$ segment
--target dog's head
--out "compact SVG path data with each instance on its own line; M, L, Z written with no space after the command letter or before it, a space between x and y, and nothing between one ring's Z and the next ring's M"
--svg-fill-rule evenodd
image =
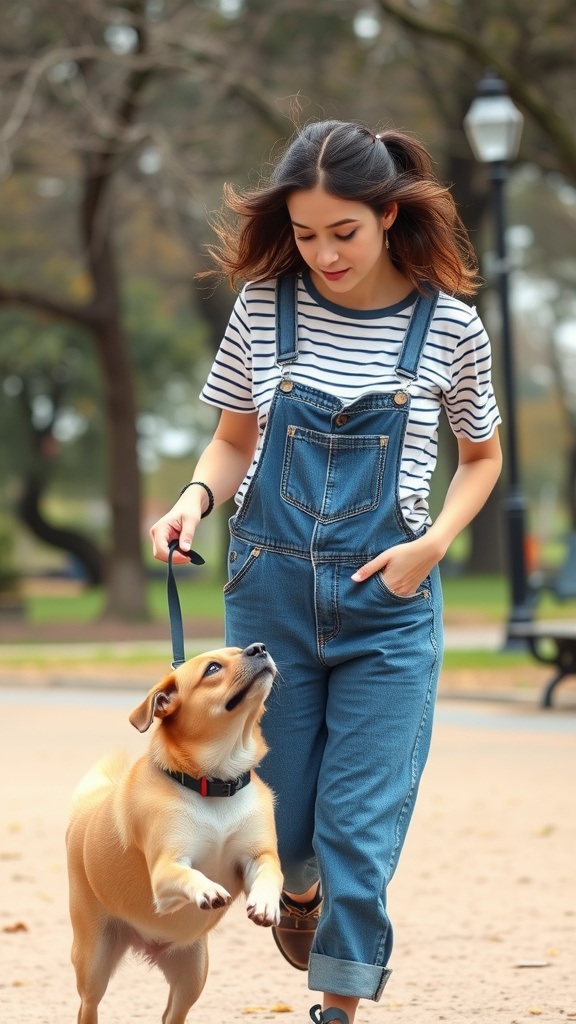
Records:
M204 759L208 750L216 762L229 755L238 756L240 750L257 754L258 761L266 750L258 725L264 710L264 702L271 689L276 670L275 665L263 643L253 643L244 649L226 648L210 651L189 660L153 687L145 699L130 715L130 722L141 732L148 731L155 717L160 720L160 728L155 731L154 745L156 757L164 766L189 771L191 765L209 775Z

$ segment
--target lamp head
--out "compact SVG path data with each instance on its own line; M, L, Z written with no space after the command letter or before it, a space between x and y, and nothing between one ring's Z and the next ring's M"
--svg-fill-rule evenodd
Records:
M523 124L523 116L507 94L506 85L496 73L489 70L479 84L477 95L464 119L464 128L472 150L476 159L483 163L506 162L513 160L518 152Z

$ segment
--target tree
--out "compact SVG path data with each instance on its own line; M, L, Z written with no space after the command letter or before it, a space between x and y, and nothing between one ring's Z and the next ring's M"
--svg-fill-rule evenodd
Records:
M468 9L467 5L448 3L444 0L430 0L423 6L428 10L425 16L418 15L410 3L393 0L377 0L378 8L412 35L450 47L461 56L469 77L472 69L477 74L492 66L507 84L510 94L529 117L532 130L528 144L524 143L526 157L541 165L558 169L570 180L576 181L576 133L574 129L573 57L576 34L576 11L570 0L530 0L520 3L515 0L485 0Z
M444 177L453 182L470 227L480 220L483 188L462 140L461 121L475 86L476 68L450 57L452 42L431 40L415 27L391 21L388 9L380 31L360 0L344 5L338 0L248 0L225 3L220 0L131 0L119 7L104 0L27 0L9 9L0 43L0 141L5 159L3 197L13 178L63 190L55 200L51 234L63 240L57 260L44 239L41 271L21 235L11 248L18 258L5 260L0 282L0 306L24 305L43 321L48 317L69 323L91 338L100 369L107 436L108 501L112 514L107 572L108 614L124 617L145 615L142 558L140 547L140 490L137 450L143 376L153 366L161 403L162 357L173 359L172 343L143 345L141 373L130 337L127 295L140 242L133 237L134 223L146 215L152 228L179 240L181 265L175 275L186 281L197 316L216 345L233 298L224 287L213 293L191 285L194 271L203 267L202 247L207 237L206 211L218 205L223 178L246 182L261 154L292 134L293 125L312 117L333 116L409 126L427 139L443 164ZM427 8L452 29L466 13L468 35L481 38L487 13L496 19L497 3L479 5L449 4L431 0ZM146 271L165 286L162 258ZM551 144L539 138L541 158L551 160ZM23 279L38 281L38 288L23 287ZM409 5L387 5L411 14Z
M3 125L0 131L6 174L52 173L58 181L70 181L77 233L75 260L83 269L87 294L81 302L71 298L67 290L22 287L17 271L7 271L0 287L0 306L22 306L40 315L68 322L90 333L99 360L107 429L107 492L111 515L110 546L106 562L107 616L138 619L146 615L144 572L140 541L140 481L137 456L137 400L123 314L123 277L117 250L119 198L126 187L153 177L154 163L162 165L158 191L166 213L176 222L196 225L197 218L182 215L187 203L198 202L198 181L212 181L231 165L236 167L256 134L262 151L262 130L270 132L270 142L289 133L292 124L250 69L250 58L262 44L271 66L284 39L279 35L274 12L262 3L246 3L242 19L228 20L214 3L149 3L131 0L120 8L93 0L74 5L64 0L31 0L23 6L11 8L1 47ZM313 15L316 35L327 21L346 23L326 2ZM300 5L279 4L284 19L297 25ZM223 318L216 301L204 304L214 325ZM247 114L242 125L238 124L238 109ZM199 263L197 250L187 269ZM201 241L194 236L192 249Z
M223 54L200 51L190 39L191 54L183 49L179 11L174 4L171 23L155 25L145 0L134 0L119 11L105 3L83 3L76 7L63 1L53 3L36 2L11 12L11 30L3 39L4 121L0 138L15 173L52 168L78 185L75 213L77 220L76 260L82 264L88 291L85 301L73 301L64 293L22 287L7 274L0 289L0 306L22 306L42 316L66 321L87 331L93 340L100 367L108 437L107 448L108 498L112 521L106 569L107 597L106 616L137 619L147 616L140 532L140 479L137 456L137 405L123 314L122 277L117 254L117 192L120 180L130 175L134 162L147 156L143 146L155 135L162 143L163 133L158 123L141 123L144 109L163 111L163 76L177 80L191 74L184 60L191 55L200 63L208 57L223 72ZM29 522L39 522L26 503ZM40 494L35 487L35 505Z

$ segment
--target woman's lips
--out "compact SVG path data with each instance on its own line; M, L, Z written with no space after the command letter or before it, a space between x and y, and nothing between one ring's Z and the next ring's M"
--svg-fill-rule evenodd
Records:
M341 279L347 272L349 268L336 272L332 272L322 271L323 276L330 281L337 281Z

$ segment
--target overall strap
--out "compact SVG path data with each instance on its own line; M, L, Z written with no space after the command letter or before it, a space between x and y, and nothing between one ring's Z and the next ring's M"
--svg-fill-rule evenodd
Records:
M296 304L297 290L297 275L291 274L278 277L276 284L276 360L279 365L295 361L298 357Z
M422 351L434 313L438 299L438 291L431 294L419 295L416 301L397 364L395 370L396 375L404 379L411 380L416 379Z

